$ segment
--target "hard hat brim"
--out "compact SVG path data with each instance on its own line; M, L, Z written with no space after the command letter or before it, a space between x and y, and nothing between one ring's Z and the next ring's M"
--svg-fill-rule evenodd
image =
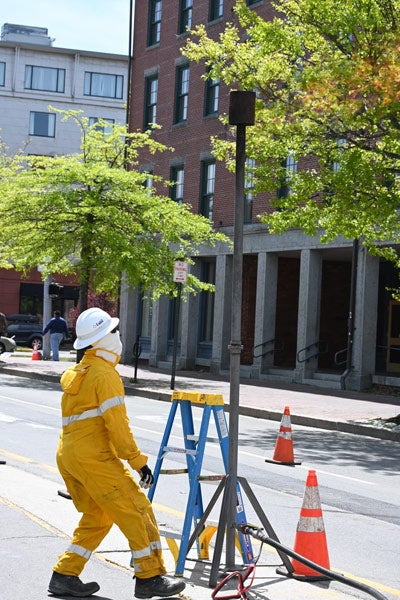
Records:
M116 317L112 317L110 322L107 327L98 332L91 337L83 339L79 338L76 338L73 344L74 349L79 350L87 347L100 340L113 330L113 329L117 327L119 323L119 318Z

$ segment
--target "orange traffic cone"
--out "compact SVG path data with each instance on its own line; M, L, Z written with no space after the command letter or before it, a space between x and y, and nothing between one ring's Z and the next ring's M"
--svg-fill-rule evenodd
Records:
M37 343L35 342L33 346L32 356L32 360L40 360L40 352L39 354Z
M315 470L310 470L308 474L303 502L297 527L294 548L294 552L329 570L330 564L321 506L320 501L317 478ZM290 575L295 578L308 580L313 580L330 579L295 559L291 559L294 570Z
M287 405L284 410L276 443L273 458L271 459L265 459L266 462L276 463L286 465L300 465L301 461L295 461L294 458L293 444L291 427L290 416L290 411Z

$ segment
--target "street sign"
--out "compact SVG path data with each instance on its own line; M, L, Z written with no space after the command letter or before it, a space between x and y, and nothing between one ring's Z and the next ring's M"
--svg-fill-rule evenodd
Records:
M174 261L174 266L173 281L176 283L185 283L187 279L188 269L188 263L181 261L176 261L175 263Z

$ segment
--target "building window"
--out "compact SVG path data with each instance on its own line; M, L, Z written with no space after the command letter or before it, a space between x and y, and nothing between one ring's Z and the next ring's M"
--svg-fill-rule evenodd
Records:
M49 91L61 93L64 93L65 89L65 69L34 66L26 65L25 70L25 83L24 85L25 89Z
M210 0L209 13L209 21L212 21L222 17L223 15L223 0Z
M215 293L203 291L200 293L199 304L199 320L198 343L198 348L197 353L199 358L210 358L211 356L213 336L214 316L214 303ZM204 260L201 264L201 277L202 281L215 285L216 273L216 264L215 260Z
M160 41L161 26L162 8L162 0L150 0L149 5L148 35L148 47L159 43Z
M5 86L5 71L6 63L4 62L0 62L0 86Z
M37 112L30 112L29 135L35 136L50 137L55 137L55 131L56 115L51 113Z
M123 75L116 75L91 72L85 72L84 89L84 95L122 99L123 95Z
M189 80L189 65L177 67L176 74L176 85L175 108L175 115L174 122L179 123L186 122L187 118L188 108Z
M252 224L252 213L254 193L254 176L255 160L247 158L246 160L245 177L245 182L244 187L245 195L244 218L244 224Z
M110 134L112 131L113 126L116 120L108 118L89 117L89 126L95 126L97 130L102 131L104 135Z
M250 6L259 2L261 1L259 0L246 0L246 4L249 6Z
M157 105L158 87L158 76L157 75L145 78L145 91L144 124L144 128L147 129L149 125L156 122Z
M193 0L180 0L179 22L178 33L184 33L191 28L192 24L192 12Z
M212 221L213 217L214 189L215 191L215 175L216 167L215 160L202 161L201 174L201 193L200 210L201 214Z
M219 79L206 79L205 84L205 100L204 115L206 116L219 114L218 113L219 98L220 86Z
M143 174L145 174L145 178L143 181L143 186L147 191L149 196L152 194L154 181L153 171L151 169L147 168L142 170Z
M279 188L277 194L278 198L287 198L291 193L290 181L293 175L297 174L297 162L291 153L290 153L284 162L283 160L283 166L285 170L285 175Z
M184 165L178 165L171 168L171 181L173 184L171 187L170 197L175 201L180 204L183 202L183 197L184 175Z

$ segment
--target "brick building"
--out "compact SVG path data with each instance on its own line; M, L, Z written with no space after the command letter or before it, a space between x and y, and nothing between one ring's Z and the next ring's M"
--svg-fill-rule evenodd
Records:
M62 115L49 112L49 105L62 110L82 110L84 115L94 122L100 118L110 122L126 123L126 112L128 56L54 47L46 28L5 23L2 27L0 46L0 137L12 155L22 149L28 154L38 154L50 156L80 152L80 131L70 122L62 123ZM16 271L0 269L0 310L6 314L27 313L41 316L43 311L43 281L40 273L35 269L25 280ZM62 297L53 302L53 308L59 308L66 317L69 309L76 304L78 295L75 281L71 278L66 278L55 275L56 281L64 285Z
M333 244L321 245L318 235L312 238L295 229L280 236L272 235L257 220L256 215L269 209L268 195L253 196L250 184L245 191L244 248L241 363L243 375L270 381L290 381L356 389L368 387L374 381L396 383L400 365L399 341L400 323L399 307L390 297L386 288L397 283L396 275L389 266L346 239L338 239ZM229 132L218 119L218 115L229 112L229 91L219 81L203 81L204 65L189 62L179 51L187 39L186 27L202 23L206 26L208 35L216 38L224 28L225 22L234 20L233 0L139 0L135 7L135 31L132 67L133 82L130 127L134 130L146 128L153 121L163 128L155 134L158 140L175 149L172 154L154 158L142 156L142 169L150 174L155 173L176 182L170 193L173 200L190 203L194 211L209 217L216 228L233 236L234 179L222 163L216 162L211 153L210 136L228 136ZM215 294L203 293L184 302L179 313L178 367L185 369L208 367L213 373L227 373L229 366L232 252L224 246L214 249L202 248L192 269L203 279L216 284ZM141 338L142 356L153 366L166 367L171 364L176 303L163 297L151 307L137 290L124 292L121 301L126 347L131 348L138 334ZM350 297L352 286L352 262L356 265L353 289L355 293L354 328L350 371L341 379L346 367ZM248 0L248 4L266 19L272 16L271 2ZM288 157L287 169L298 168Z

